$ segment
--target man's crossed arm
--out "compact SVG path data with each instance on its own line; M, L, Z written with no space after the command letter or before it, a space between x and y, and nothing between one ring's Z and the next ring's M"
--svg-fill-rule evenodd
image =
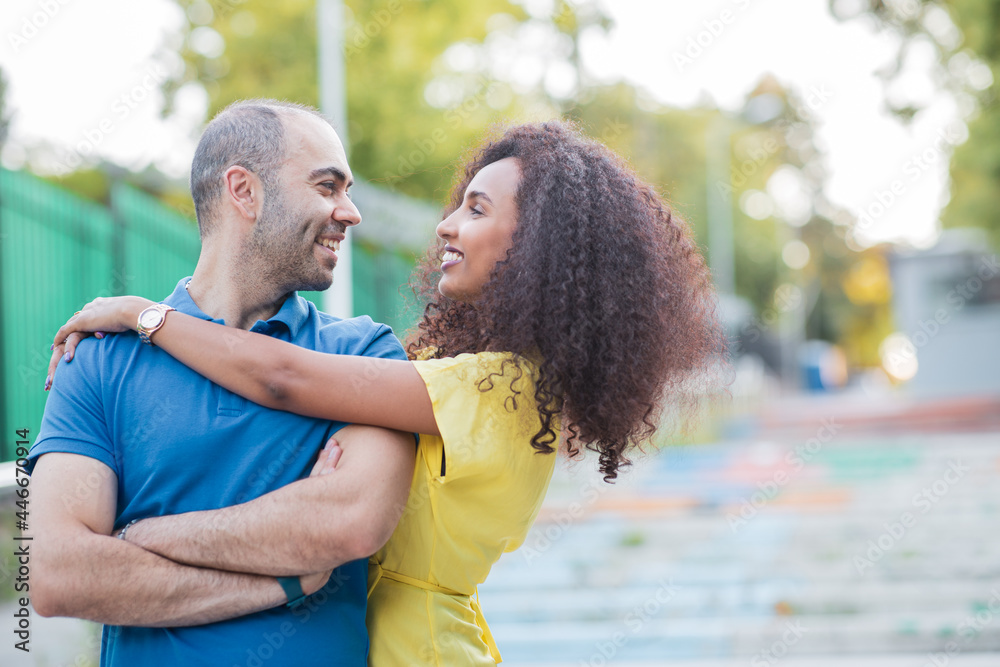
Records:
M138 522L127 531L128 542L112 537L118 479L102 462L81 455L53 453L41 456L32 475L32 496L36 504L34 540L36 568L32 580L32 602L42 616L74 616L108 624L162 627L203 624L248 614L282 604L287 597L274 576L302 576L303 587L308 594L322 587L334 567L374 553L388 539L405 505L413 470L414 448L411 435L365 426L347 426L337 434L343 454L335 473L301 480L245 504L219 510L155 518ZM73 487L79 479L103 480L87 497L65 502L65 490Z
M370 556L383 546L392 533L406 505L414 467L415 449L412 435L369 426L350 425L335 435L343 452L334 473L310 476L246 503L221 509L153 518L136 523L126 532L128 541L177 562L196 566L275 576L285 576L326 571L353 560Z

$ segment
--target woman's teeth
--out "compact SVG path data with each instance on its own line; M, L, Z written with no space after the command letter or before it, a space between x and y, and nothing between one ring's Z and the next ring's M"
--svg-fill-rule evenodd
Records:
M340 240L331 240L327 239L325 240L320 240L318 243L335 251L339 251L340 247Z
M447 251L442 256L442 262L453 262L460 261L464 256L460 253L452 251Z

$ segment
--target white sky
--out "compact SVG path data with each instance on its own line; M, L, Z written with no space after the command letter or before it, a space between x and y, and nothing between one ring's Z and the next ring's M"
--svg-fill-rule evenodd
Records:
M734 111L766 71L814 102L817 136L829 174L826 193L833 202L857 213L876 205L865 238L869 241L896 239L925 244L935 235L937 217L946 197L948 145L934 142L943 130L954 143L966 136L953 100L943 95L935 97L927 69L916 69L906 77L902 93L931 106L907 128L883 111L884 90L874 73L892 60L896 41L860 20L841 25L829 16L826 0L705 0L698 2L639 0L605 0L616 26L607 40L586 40L585 63L602 78L622 76L650 91L660 102L687 107L707 99ZM8 102L16 113L10 143L3 156L3 165L14 169L24 162L25 149L44 141L59 147L63 164L73 158L74 146L86 149L94 143L100 155L136 169L154 161L167 173L184 174L189 164L205 101L195 92L181 96L182 116L167 123L158 117L161 103L152 56L181 24L181 12L167 0L3 0L0 16L0 63L10 82ZM692 62L680 68L674 54L695 55ZM700 38L702 52L687 51ZM890 203L880 212L879 200Z

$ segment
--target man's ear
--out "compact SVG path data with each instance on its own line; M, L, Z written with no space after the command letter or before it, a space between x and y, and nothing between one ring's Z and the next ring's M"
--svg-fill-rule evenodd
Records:
M224 174L224 200L235 209L238 214L250 223L255 222L260 212L263 202L263 186L257 175L241 166L235 165L228 168Z

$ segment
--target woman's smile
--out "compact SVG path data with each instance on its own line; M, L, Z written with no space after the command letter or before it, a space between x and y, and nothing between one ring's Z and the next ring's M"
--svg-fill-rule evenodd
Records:
M520 167L516 158L506 158L484 166L469 183L460 206L438 225L437 233L446 243L441 259L442 276L439 285L440 292L447 297L461 301L475 301L479 296L483 286L488 282L497 263L504 259L511 244L518 217L516 195L520 180Z
M449 245L450 246L446 246L445 251L442 256L442 263L441 267L442 271L461 262L464 258L464 256L461 252Z

